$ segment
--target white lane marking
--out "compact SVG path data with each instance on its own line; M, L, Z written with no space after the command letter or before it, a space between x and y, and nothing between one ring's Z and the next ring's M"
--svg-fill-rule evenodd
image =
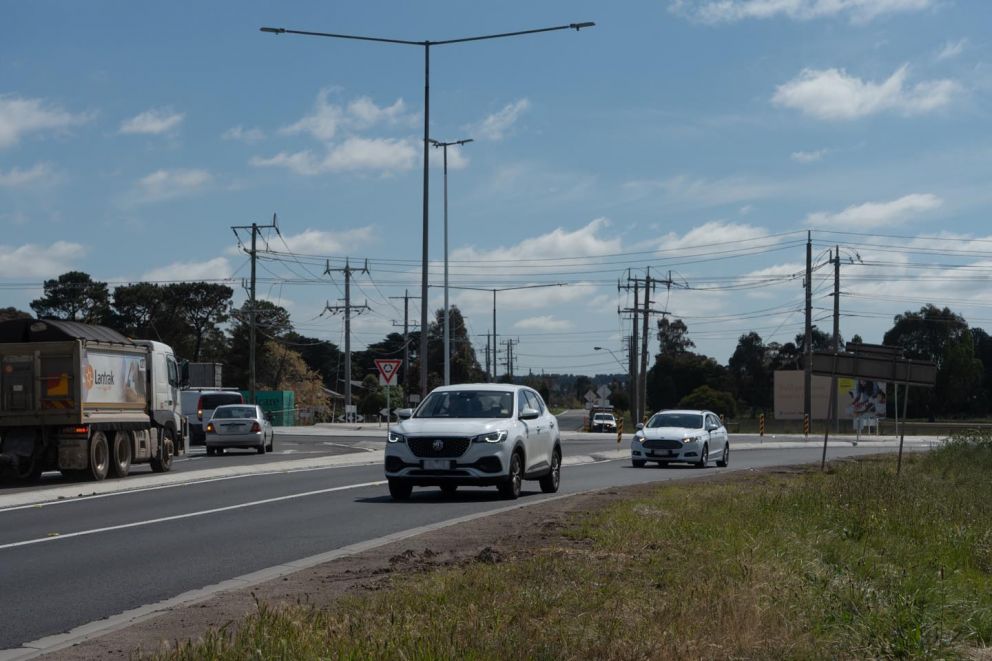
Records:
M50 536L0 545L1 550L90 535L99 533L126 529L191 518L289 500L346 490L374 486L380 486L386 484L386 480L376 481L342 486L287 495L194 512L99 528L63 534L54 534Z

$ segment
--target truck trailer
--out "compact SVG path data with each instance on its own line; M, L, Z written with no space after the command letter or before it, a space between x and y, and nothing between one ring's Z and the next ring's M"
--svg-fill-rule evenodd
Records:
M132 464L149 463L154 472L170 471L174 455L186 452L188 433L186 422L180 411L181 368L170 346L150 340L133 340L109 328L72 321L17 319L0 323L0 476L22 481L36 481L44 471L58 470L68 477L102 480L109 476L126 477Z

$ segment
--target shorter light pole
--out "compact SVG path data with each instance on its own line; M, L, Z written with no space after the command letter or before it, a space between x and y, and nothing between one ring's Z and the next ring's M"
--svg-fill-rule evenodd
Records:
M472 142L474 139L465 139L449 142L445 142L429 139L429 142L437 148L443 149L444 207L443 236L444 248L444 328L443 332L444 372L444 385L450 385L450 335L449 304L448 229L448 167L447 150L449 146L460 146Z
M614 358L618 363L624 371L629 377L629 372L627 367L623 365L623 364L613 351L608 348L604 347L597 346L592 348L597 351L605 350L609 352Z

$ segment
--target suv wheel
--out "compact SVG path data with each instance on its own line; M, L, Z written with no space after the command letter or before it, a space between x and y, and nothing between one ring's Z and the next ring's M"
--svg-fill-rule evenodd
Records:
M395 500L401 501L409 499L412 493L412 485L407 482L395 479L388 479L388 486L391 497Z
M559 490L560 482L561 456L561 451L556 447L552 454L551 467L548 474L540 478L539 483L543 493L555 493Z
M506 479L498 485L499 492L505 499L514 500L518 498L520 494L522 486L523 473L522 460L520 452L514 452L510 462L509 473Z

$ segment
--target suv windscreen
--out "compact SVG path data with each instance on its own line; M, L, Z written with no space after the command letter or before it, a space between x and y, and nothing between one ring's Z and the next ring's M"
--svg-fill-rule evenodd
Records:
M238 393L222 394L215 394L203 395L201 399L201 406L203 410L210 410L215 409L219 406L231 404L240 404L244 403L242 396Z
M703 428L703 416L699 414L685 414L663 413L653 416L648 422L647 427L651 428L670 427L693 428Z
M511 417L513 406L513 392L481 390L477 391L460 391L432 392L417 410L414 417L419 418L507 418Z

